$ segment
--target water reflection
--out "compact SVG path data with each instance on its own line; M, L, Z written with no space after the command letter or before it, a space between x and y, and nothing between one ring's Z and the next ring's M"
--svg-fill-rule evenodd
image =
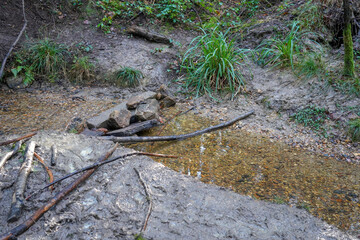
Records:
M138 146L149 151L180 156L180 159L163 159L158 161L175 170L199 178L206 183L212 183L233 189L234 191L260 199L280 203L287 203L300 208L304 208L314 215L343 229L347 229L351 227L356 230L360 230L357 224L360 220L360 205L359 201L360 183L359 165L347 163L291 148L285 144L275 143L264 137L229 128L224 130L173 143L142 144ZM162 135L173 135L187 133L204 128L217 123L189 114L179 117L165 129ZM157 130L154 130L148 134L157 134Z

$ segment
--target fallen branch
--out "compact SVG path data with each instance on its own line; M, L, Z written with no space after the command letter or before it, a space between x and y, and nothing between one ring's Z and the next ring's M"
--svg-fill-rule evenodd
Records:
M240 120L246 118L251 115L254 114L254 111L251 111L238 117L230 121L213 126L202 130L196 131L192 133L178 135L166 136L141 137L114 137L110 136L106 137L101 137L111 141L122 143L139 142L148 142L165 141L169 141L182 140L200 135L220 129L228 127Z
M142 184L145 190L146 197L149 203L149 206L147 214L146 213L144 224L141 230L140 234L142 234L146 229L148 221L152 211L153 204L151 196L151 190L145 183L141 176L140 172L135 168L134 169L134 170L138 176L140 181Z
M0 143L0 146L6 145L19 141L24 139L29 138L37 134L37 132L32 132L34 133L30 133L20 137L10 140L3 142Z
M56 165L57 149L55 145L52 145L51 150L51 166L55 166Z
M20 217L22 208L24 204L24 193L26 185L27 179L31 171L31 168L33 160L34 150L36 145L35 141L31 141L28 145L26 151L24 161L21 167L15 184L15 188L14 193L12 198L12 202L8 219L7 222L12 222L17 221Z
M25 30L27 25L27 21L25 13L25 7L24 0L22 0L22 8L24 20L24 24L23 27L18 36L14 42L11 46L2 63L2 65L0 71L0 79L2 79L4 72L4 70L7 60L17 43L20 39L22 35Z
M52 207L58 203L60 201L68 194L72 191L81 183L91 176L92 174L96 169L97 168L94 168L89 170L82 175L74 181L68 185L61 191L59 192L44 205L40 208L29 218L22 223L8 232L4 234L0 235L0 239L4 240L9 239L13 239L20 235L26 231L45 213ZM101 158L100 158L99 162L104 161L115 151L118 145L117 143L106 155Z
M173 45L170 40L164 36L154 33L150 32L147 30L141 27L135 26L130 26L126 31L127 33L138 36L144 38L149 41L153 42L160 43L168 44L172 46Z
M35 192L27 196L25 200L28 200L33 196L41 192L45 189L68 178L73 176L77 174L91 169L96 168L102 165L121 159L131 156L138 155L143 155L159 157L170 158L179 158L176 156L151 153L143 152L132 152L127 154L115 157L111 159L104 161L99 161L92 165L83 168L73 172L63 177L52 182L41 188Z
M14 150L13 150L9 152L4 155L0 162L0 170L1 170L3 166L4 166L7 161L8 160L16 154L19 150L22 144L22 141L21 140L17 142L15 146Z
M46 171L49 177L49 181L50 183L54 181L54 178L52 172L47 166L42 158L35 152L34 151L34 155L41 164L42 164ZM52 190L54 190L54 187L52 186L49 188Z

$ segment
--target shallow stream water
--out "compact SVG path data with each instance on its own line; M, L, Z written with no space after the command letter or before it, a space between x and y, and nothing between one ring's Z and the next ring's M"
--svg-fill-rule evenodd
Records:
M158 159L165 165L179 172L196 177L206 183L210 183L230 188L236 192L256 198L281 204L287 204L308 210L312 214L345 230L350 230L360 231L360 204L359 200L360 188L360 166L296 149L264 137L236 129L233 125L230 128L181 141L165 143L149 143L138 145L137 148L158 153L177 155L179 159ZM175 135L187 133L202 129L219 123L190 113L178 117L167 126L161 135ZM157 135L160 129L153 129L148 135Z
M288 204L305 209L314 215L345 230L349 229L360 232L360 166L317 155L296 149L264 137L236 129L234 125L230 128L178 142L137 144L137 148L158 153L178 155L178 159L163 159L159 160L165 165L184 174L191 175L206 183L211 183L230 188L239 193L251 196L258 199L283 204ZM64 130L73 117L85 119L98 113L118 103L113 99L97 99L82 101L65 94L40 92L34 93L0 91L0 133L24 134L34 129L45 129ZM189 113L175 118L160 135L174 135L192 132L219 123ZM157 136L159 129L153 129L148 134ZM171 109L166 115L171 116L178 109Z

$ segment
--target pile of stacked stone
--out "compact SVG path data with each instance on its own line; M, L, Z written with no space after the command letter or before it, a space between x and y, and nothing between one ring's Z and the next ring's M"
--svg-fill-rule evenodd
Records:
M89 130L104 129L107 135L120 136L130 136L135 134L140 131L146 130L159 124L159 112L160 108L166 108L176 104L174 98L168 95L166 90L162 85L156 92L148 91L131 97L126 101L112 108L105 111L98 115L87 120L86 125L88 129L84 132L89 133Z

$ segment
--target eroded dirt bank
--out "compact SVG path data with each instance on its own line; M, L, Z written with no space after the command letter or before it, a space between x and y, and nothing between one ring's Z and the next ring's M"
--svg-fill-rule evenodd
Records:
M82 185L47 213L32 228L22 235L19 239L132 239L141 229L148 206L144 189L135 172L134 167L141 173L142 177L151 190L154 207L144 235L147 239L290 239L356 239L313 217L303 209L292 208L287 206L258 201L216 186L204 184L188 176L177 173L146 157L131 157L122 162L117 162L103 166L99 169ZM33 138L40 147L37 151L47 160L51 146L55 142L59 152L58 163L54 170L55 178L92 163L112 146L111 142L97 140L99 139L78 135L43 131ZM14 159L7 164L2 176L0 202L2 207L0 211L1 233L4 233L21 222L21 220L10 224L6 222L14 181L19 165L18 160ZM45 203L52 194L45 192L25 204L23 219L30 216L33 211ZM33 192L44 184L45 173L41 171L34 171L30 176L26 194ZM112 156L117 156L133 150L119 147ZM40 169L38 164L34 169Z

